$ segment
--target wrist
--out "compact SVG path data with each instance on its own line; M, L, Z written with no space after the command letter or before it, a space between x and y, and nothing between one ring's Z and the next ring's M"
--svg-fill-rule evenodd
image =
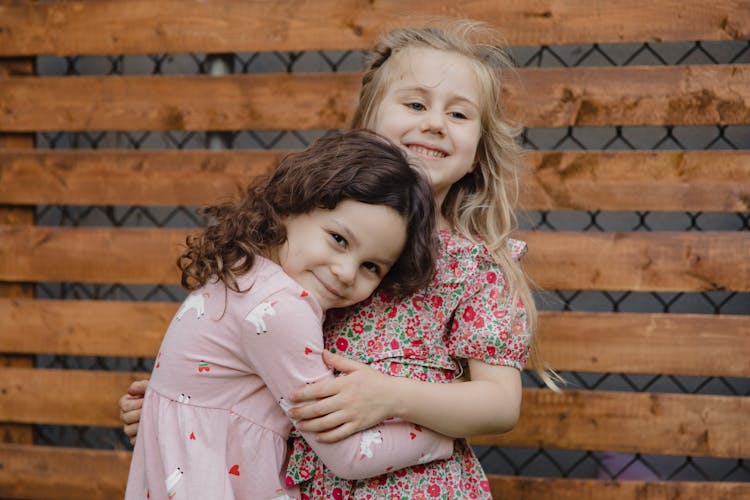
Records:
M406 403L408 396L406 395L408 387L408 379L397 376L388 376L390 383L385 387L387 399L387 407L390 417L406 420L408 411Z

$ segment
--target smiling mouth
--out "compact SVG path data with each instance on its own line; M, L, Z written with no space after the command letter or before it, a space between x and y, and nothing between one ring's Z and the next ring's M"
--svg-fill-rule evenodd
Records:
M343 294L342 294L336 289L331 286L326 282L319 277L318 278L317 274L313 273L313 274L320 284L331 294L336 297L340 299L344 298Z
M407 146L409 151L421 157L432 159L439 159L448 156L446 152L442 151L443 150L429 148L422 145L412 144Z

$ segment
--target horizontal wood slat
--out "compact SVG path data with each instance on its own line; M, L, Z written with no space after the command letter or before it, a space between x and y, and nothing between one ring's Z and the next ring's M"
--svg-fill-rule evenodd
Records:
M533 175L522 178L521 206L528 209L545 210L573 209L582 210L643 211L750 211L750 151L640 151L608 152L598 151L576 152L529 152L529 161L533 168Z
M100 450L77 448L0 444L0 498L6 499L61 500L99 500L123 498L130 464L131 453L126 451Z
M660 481L639 481L633 480L615 481L588 479L568 479L504 476L488 474L491 490L494 498L522 500L634 500L661 500L665 499L680 500L734 500L750 497L750 483L728 482Z
M0 444L0 497L10 499L51 500L77 499L100 500L123 497L131 454L125 451L97 450L75 448ZM629 500L636 498L645 500L686 499L734 500L750 496L750 483L722 482L654 481L610 481L586 479L565 479L490 475L488 477L493 497L511 500L532 500L553 498L557 500Z
M730 315L554 312L541 312L540 324L545 358L555 369L564 371L742 377L750 377L750 324L746 316ZM177 307L176 303L14 299L0 299L0 352L95 356L136 357L153 358Z
M750 441L744 429L750 407L750 397L683 394L667 394L603 391L565 390L561 395L541 389L524 389L521 416L515 428L507 434L475 437L468 440L473 444L625 452L653 454L705 456L732 458L747 457L750 452Z
M118 76L20 77L0 79L0 131L177 130L298 130L344 128L349 125L359 88L359 73L319 73L315 74L263 74L222 76ZM671 125L750 124L750 65L704 65L700 66L659 66L540 68L518 69L519 81L509 80L504 98L510 117L529 127L603 126L618 125Z
M173 151L63 150L49 151L39 150L32 152L0 150L0 204L69 204L92 205L180 205L196 206L212 204L229 199L237 199L252 178L274 167L283 155L282 151L257 151L239 150L227 151L187 150Z
M399 26L419 24L423 17L445 16L466 17L487 21L501 30L508 43L515 45L542 45L623 42L717 40L750 38L749 2L722 0L709 3L698 0L653 2L638 0L624 4L616 0L598 1L595 8L585 0L560 2L545 0L528 3L500 0L453 2L448 0L412 1L386 0L365 3L354 0L285 1L271 2L264 1L240 2L229 0L196 1L162 0L158 4L145 0L120 1L32 3L16 2L0 6L0 55L157 53L176 52L290 51L325 49L361 49L369 47L379 32Z
M540 314L540 326L544 358L556 369L563 371L658 374L705 376L750 377L750 317L739 315L615 313L560 312L546 312Z
M661 291L696 291L717 290L750 291L750 234L739 232L702 231L702 232L526 232L517 234L519 238L527 241L530 250L523 260L534 283L542 289Z
M133 381L148 378L148 373L133 372L30 368L0 368L0 421L5 422L120 427L118 399Z
M134 302L73 300L0 299L0 352L95 356L134 357L155 357L164 334L179 304L175 302Z
M660 291L698 291L713 290L750 291L750 237L744 232L663 232L519 232L516 236L529 242L530 251L523 259L535 284L544 289ZM163 284L179 282L179 273L175 264L187 234L196 229L114 228L17 227L0 224L0 281L25 281L38 282L53 281L112 282L131 284Z
M273 167L284 153L280 151L157 151L77 150L35 151L9 150L0 152L0 204L163 205L203 205L237 197L251 178ZM537 210L575 209L581 210L724 211L750 211L750 151L620 151L614 152L592 151L537 151L528 153L529 173L521 181L523 190L520 202L523 208Z
M744 424L750 408L750 397L567 390L561 395L547 390L525 389L521 417L515 429L508 434L476 437L470 440L473 444L560 448L565 449L635 452L654 454L704 456L735 458L747 457L750 450ZM28 368L2 368L0 374L0 422L120 427L117 401L131 381L147 375L138 373Z

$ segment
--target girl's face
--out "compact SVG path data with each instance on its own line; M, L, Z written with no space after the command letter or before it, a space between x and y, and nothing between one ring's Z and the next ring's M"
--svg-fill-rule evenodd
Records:
M376 111L372 128L406 149L412 158L418 158L426 169L438 204L441 204L451 185L460 179L474 168L481 131L480 91L475 69L471 61L462 55L428 48L410 48L394 55L388 86Z
M312 295L324 310L349 306L369 297L399 257L406 242L406 221L397 211L387 206L367 204L351 200L343 200L332 210L317 209L306 214L290 216L284 220L288 239L279 250L276 261L286 273Z

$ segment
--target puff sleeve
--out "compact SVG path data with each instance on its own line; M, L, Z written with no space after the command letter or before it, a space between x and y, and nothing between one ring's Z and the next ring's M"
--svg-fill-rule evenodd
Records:
M512 295L502 271L499 266L486 255L477 257L478 262L473 275L467 282L466 290L455 311L452 320L448 325L447 342L448 349L452 356L460 358L473 358L490 364L509 366L522 370L528 358L530 335L525 305L519 299L513 300ZM512 239L509 243L513 257L518 259L525 251L525 243Z

